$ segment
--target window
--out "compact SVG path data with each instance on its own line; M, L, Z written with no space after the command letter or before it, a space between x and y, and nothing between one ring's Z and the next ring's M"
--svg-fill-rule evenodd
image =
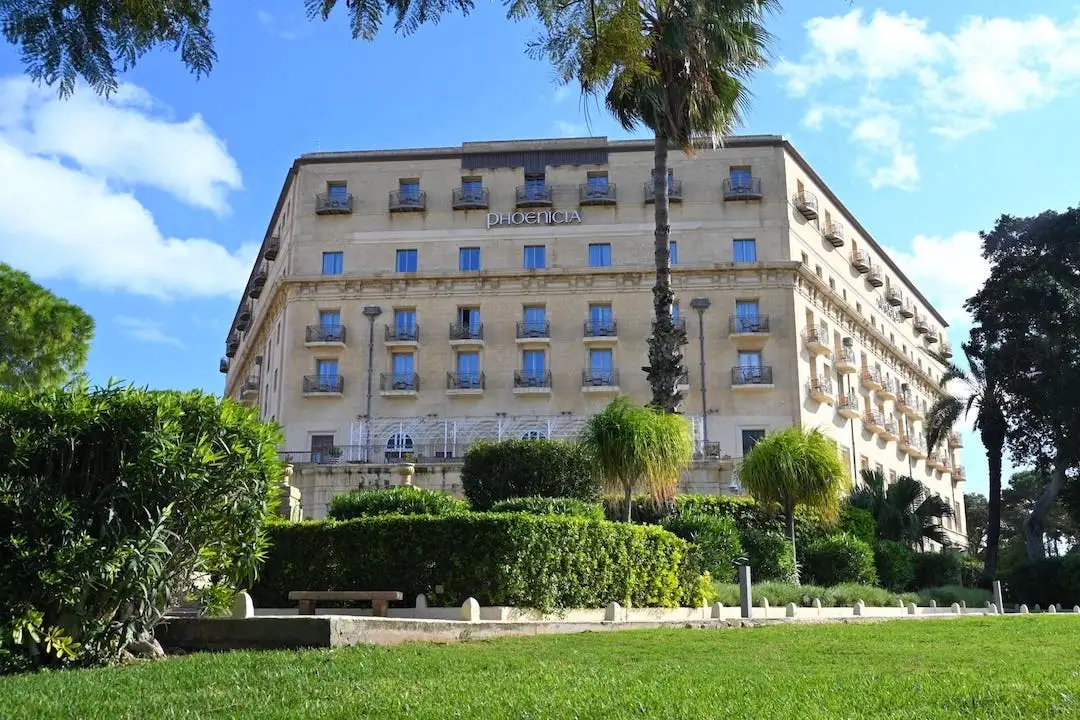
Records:
M417 272L418 254L416 249L400 249L396 251L396 272Z
M327 182L327 195L331 205L335 207L344 207L348 201L348 192L347 183L342 181Z
M526 306L523 311L524 319L524 323L526 334L547 333L546 308L543 306Z
M607 197L609 189L608 175L605 171L597 173L589 173L587 176L587 181L586 185L588 197Z
M337 252L324 252L322 258L322 274L327 275L335 275L342 274L343 270L343 253L339 251Z
M816 275L820 278L822 277L822 268L819 264L815 266L815 271Z
M522 374L527 381L538 382L543 380L546 374L545 369L545 351L541 350L525 350L522 354Z
M607 267L611 265L611 246L607 243L598 244L589 244L589 263L590 267Z
M888 481L890 485L895 483L897 480L897 475L895 471L891 470L890 469Z
M830 277L829 280L830 291L835 292L836 288L835 279Z
M589 353L589 370L587 380L594 385L611 386L615 385L612 350L608 349L591 349Z
M396 353L391 356L393 377L393 389L411 389L414 385L414 374L415 370L414 357L413 353Z
M341 324L340 312L336 310L331 311L327 310L319 312L319 326L323 329L328 329L333 330L339 328Z
M394 316L395 338L401 340L416 339L417 335L416 316L415 310L411 309L395 309Z
M756 247L756 239L737 239L733 241L734 251L734 261L737 263L746 263L757 262Z
M321 464L330 462L338 453L334 452L335 442L334 435L319 434L310 436L311 463Z
M546 433L542 430L537 430L536 429L524 431L521 435L521 440L543 440L547 438Z
M337 360L320 359L316 361L316 373L320 380L335 380L338 376L338 364Z
M738 366L735 372L735 384L743 385L748 384L759 384L766 381L763 374L761 353L758 351L740 351L738 354Z
M737 300L735 306L735 326L732 330L737 333L754 332L760 325L760 317L759 302L756 300Z
M879 463L875 464L875 472L880 474L884 474L884 470L883 466Z
M869 470L869 459L865 456L860 456L860 470Z
M741 431L742 454L744 458L758 441L762 440L766 434L764 429L748 429Z
M480 248L472 247L464 247L459 249L459 270L464 271L476 271L480 270Z
M672 315L673 323L678 324L680 317L680 310L678 302L674 302L672 305Z
M670 264L674 265L678 263L678 247L677 242L670 242Z
M589 318L593 334L611 334L614 330L614 326L612 309L610 304L591 304L589 307Z
M545 184L545 175L541 173L539 174L527 174L525 177L525 200L531 201L547 199L547 190Z
M752 186L752 172L750 167L731 167L729 173L730 185L733 190L739 189L744 190L750 190Z
M546 247L543 245L524 246L524 269L542 269L546 267Z
M808 259L808 254L806 252L802 252L801 255L801 260L804 265L808 264L809 258Z
M484 198L482 179L477 177L463 177L461 181L462 185L462 199L466 202L482 202Z
M479 353L473 352L459 352L457 358L458 388L480 388L480 358Z
M462 330L467 332L474 337L479 333L480 323L480 312L479 308L471 307L462 307L458 309L458 322Z
M403 202L407 201L418 202L420 195L420 184L418 179L401 179L399 182L399 189L400 197Z
M400 461L409 453L414 452L414 442L409 434L401 432L396 432L388 438L385 448L385 459L388 461Z

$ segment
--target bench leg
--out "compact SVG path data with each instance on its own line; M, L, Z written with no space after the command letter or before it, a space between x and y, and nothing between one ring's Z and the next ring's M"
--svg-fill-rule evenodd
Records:
M381 599L375 599L372 601L373 611L373 616L378 617L388 617L388 601Z
M315 600L299 600L299 615L315 615Z

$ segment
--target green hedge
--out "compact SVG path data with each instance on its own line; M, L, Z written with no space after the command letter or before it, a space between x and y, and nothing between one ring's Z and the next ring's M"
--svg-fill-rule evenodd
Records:
M741 533L741 542L743 546L746 563L751 566L751 581L792 583L797 579L796 567L792 556L790 542L779 532L750 529Z
M1058 603L1068 607L1080 604L1080 554L1071 553L1061 557L1046 558L1012 567L1004 576L1004 589L1010 602L1025 603L1031 606L1038 604L1045 608L1051 604Z
M916 554L910 547L903 543L886 540L879 540L874 546L874 558L879 584L885 588L895 592L903 592L909 590L914 586Z
M961 558L961 584L965 587L973 588L983 586L983 580L984 562L975 557L966 555Z
M500 513L509 513L520 512L538 515L558 515L580 517L601 521L605 519L603 507L598 503L592 503L570 498L523 497L498 501L492 505L491 512Z
M288 607L287 593L292 590L366 589L402 591L410 604L414 596L424 592L432 605L459 605L470 595L483 605L504 605L539 608L600 607L614 600L637 607L699 605L706 600L712 582L701 572L697 549L665 530L570 517L482 513L454 516L381 516L341 522L331 521L270 525L273 546L251 593L258 607Z
M917 589L945 586L961 585L962 576L960 555L945 550L944 552L930 552L916 553L914 585Z
M869 585L877 582L873 551L868 544L846 533L815 540L808 548L802 559L803 574L809 582L824 586L832 586L847 583L864 584Z
M694 544L700 549L702 565L714 580L725 583L734 582L737 575L736 564L743 556L742 542L734 522L731 518L685 513L681 513L664 520L663 527L677 536Z
M328 515L331 519L344 520L362 517L394 514L409 515L443 515L458 514L471 511L468 503L441 491L424 489L408 486L371 490L358 490L335 496L329 504Z
M558 498L572 498L588 501L600 500L600 484L591 458L586 447L577 443L543 440L508 440L500 442L481 442L471 446L465 457L461 473L462 488L473 508L481 511L490 509L495 502L511 498L540 496Z

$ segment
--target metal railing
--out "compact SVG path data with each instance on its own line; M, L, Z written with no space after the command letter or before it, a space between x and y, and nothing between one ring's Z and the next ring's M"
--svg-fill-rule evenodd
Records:
M426 209L426 192L419 189L414 189L407 190L397 189L389 192L389 211L393 212L422 211Z
M895 421L887 419L881 425L883 429L883 433L887 435L893 436L897 435L897 430Z
M883 382L879 370L875 368L864 368L861 373L861 377L864 383L882 386Z
M827 346L828 342L828 328L823 324L818 326L807 326L803 331L803 338L805 343L809 344Z
M485 381L484 372L473 372L455 373L447 372L447 390L481 390L485 388Z
M476 189L460 187L452 190L452 206L454 210L463 209L487 209L489 206L489 190L485 188Z
M259 268L252 277L249 285L248 294L250 298L259 298L267 281L268 274L265 268Z
M582 386L607 387L615 387L619 385L618 373L618 369L607 369L587 368L582 371Z
M471 446L470 443L437 442L428 444L409 444L400 448L382 444L365 445L361 444L328 446L299 451L281 451L278 456L287 463L328 465L341 464L393 464L406 460L415 462L436 463L448 462L453 463L460 463Z
M550 371L542 370L515 370L514 375L514 388L527 388L531 387L544 388L550 388L552 383L552 375Z
M823 233L824 238L835 247L841 247L844 243L844 229L841 223L834 221L830 221L826 226Z
M323 193L316 195L316 214L347 214L352 212L353 208L353 195L350 193Z
M589 338L604 337L613 337L617 335L617 322L613 319L605 320L588 320L584 321L584 336Z
M769 315L760 314L759 315L747 316L734 315L730 317L729 324L730 333L735 334L760 334L769 333L770 329Z
M241 307L236 317L235 328L239 331L246 331L250 325L252 314L251 304L246 302Z
M673 179L668 182L668 196L669 202L681 202L683 198L683 186L682 181ZM648 181L644 183L644 203L655 203L655 185L654 181Z
M858 412L859 409L858 404L858 395L841 395L838 399L836 404L837 410L846 410Z
M793 197L793 203L797 211L805 217L809 219L813 219L818 217L818 200L815 194L805 190L796 194Z
M223 374L227 374L229 370L229 359L222 357L219 362L219 372Z
M808 384L808 388L810 392L826 395L831 397L833 394L833 381L829 378L811 378Z
M515 188L515 198L516 206L520 207L543 206L550 206L553 202L553 187L550 185L543 185L539 186L531 185L522 185Z
M888 303L894 306L901 306L904 304L902 291L900 289L893 287L886 288L885 296Z
M856 361L854 350L849 347L842 346L835 351L835 356L834 363L839 364L854 365Z
M761 199L763 196L761 179L756 177L744 179L734 180L730 178L724 178L722 185L723 196L724 200L738 200Z
M927 320L924 316L917 312L914 312L913 327L917 332L922 333L929 331L929 325Z
M518 321L516 324L516 337L520 339L539 338L550 338L550 323L546 321L539 321L535 322L527 321Z
M380 390L385 392L400 391L411 391L415 392L419 390L419 377L417 373L383 373L380 377Z
M871 266L868 271L867 276L867 280L871 286L880 287L884 282L884 272L880 266Z
M310 343L344 343L346 336L346 328L341 325L312 325L306 327L305 342Z
M303 392L308 394L321 393L343 393L344 382L342 376L338 375L311 375L303 377Z
M736 386L751 385L769 385L773 384L773 370L771 366L737 367L731 368L731 383Z
M471 324L455 323L451 323L449 331L449 340L483 340L484 336L484 328L483 323Z
M579 203L582 205L606 205L615 204L617 196L616 191L616 184L610 182L605 186L592 185L585 183L579 185Z
M276 259L280 250L280 240L279 236L275 235L268 238L263 255L265 260L272 261Z
M862 273L867 273L870 269L870 258L867 252L863 251L853 251L851 254L851 265L857 270Z
M880 414L872 410L864 411L863 418L863 423L869 427L883 427L883 420Z
M420 327L417 323L407 325L387 324L384 331L384 342L419 342Z

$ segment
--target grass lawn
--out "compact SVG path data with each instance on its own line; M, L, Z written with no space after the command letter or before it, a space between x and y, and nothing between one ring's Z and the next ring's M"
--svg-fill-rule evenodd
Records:
M1076 664L1080 618L1062 615L731 629L622 632L500 640L438 646L357 647L330 651L200 654L129 667L0 678L0 718L189 718L202 717L287 718L554 718L778 718L901 718L908 720L955 718L1080 718L1080 676Z

